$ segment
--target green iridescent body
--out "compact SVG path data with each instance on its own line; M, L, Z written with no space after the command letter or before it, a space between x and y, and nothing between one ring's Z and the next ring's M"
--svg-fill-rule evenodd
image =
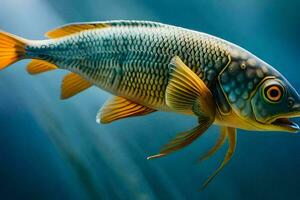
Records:
M27 46L27 55L33 58L37 58L49 61L61 68L66 69L79 74L87 80L103 89L108 91L116 95L125 97L152 108L164 110L169 110L165 103L165 90L168 84L169 74L168 64L175 55L179 56L212 90L220 72L229 63L230 44L222 40L206 34L172 26L165 25L157 23L144 22L120 22L118 26L109 28L88 30L80 33L55 40L48 40Z
M178 56L207 86L213 94L217 108L216 123L228 125L228 120L235 127L256 130L260 129L267 130L268 128L259 127L259 124L244 123L243 119L257 117L253 115L262 115L261 118L268 117L268 112L264 111L263 105L257 105L254 111L251 105L256 103L251 95L263 79L274 77L284 80L283 76L270 66L242 48L224 40L207 34L186 29L154 22L138 21L110 21L101 23L110 27L86 30L60 38L29 43L26 47L26 57L40 59L48 61L63 69L75 72L93 84L115 95L120 96L156 110L173 111L165 103L165 92L169 79L169 63L174 56ZM291 92L296 94L295 90Z

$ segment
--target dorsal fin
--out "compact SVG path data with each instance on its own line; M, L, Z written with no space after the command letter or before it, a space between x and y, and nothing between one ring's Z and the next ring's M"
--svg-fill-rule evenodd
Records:
M133 102L122 97L116 96L111 99L107 101L107 102L99 111L95 120L99 123L107 124L108 123L124 118L136 116L140 116L148 114L153 112L157 110L155 110Z
M62 82L61 89L61 99L66 99L71 97L92 86L93 85L78 75L74 73L69 73L69 74L65 76Z
M33 75L57 69L57 66L53 64L46 61L33 59L28 65L27 68L28 73Z
M166 25L159 23L155 22L143 21L122 20L114 20L110 21L97 22L79 23L74 23L65 25L61 27L56 28L46 33L45 36L53 39L69 35L80 32L86 30L102 28L113 27L127 26L134 27L140 26L147 27L157 27L166 26Z
M46 33L46 37L54 39L55 38L57 38L69 35L80 32L86 30L109 27L109 24L101 23L95 23L87 24L89 23L85 23L83 24L70 24L57 28Z

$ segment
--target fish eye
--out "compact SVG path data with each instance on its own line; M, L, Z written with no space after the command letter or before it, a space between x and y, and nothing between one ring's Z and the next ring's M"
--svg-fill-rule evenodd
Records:
M269 85L264 88L264 94L265 100L266 98L269 102L273 103L276 103L280 101L282 99L284 90L282 86L278 84L273 84L275 85Z

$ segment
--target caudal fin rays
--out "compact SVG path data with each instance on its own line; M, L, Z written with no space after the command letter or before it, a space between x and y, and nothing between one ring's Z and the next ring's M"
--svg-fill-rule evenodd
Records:
M25 58L25 50L26 40L12 34L1 31L0 32L0 70L1 70L18 61L24 58Z

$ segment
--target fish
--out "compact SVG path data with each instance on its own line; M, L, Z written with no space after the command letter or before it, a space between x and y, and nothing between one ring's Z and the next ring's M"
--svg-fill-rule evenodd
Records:
M97 87L114 95L97 113L96 119L98 123L107 124L121 119L147 115L157 111L170 112L195 116L198 120L197 125L191 129L178 134L156 154L147 158L152 159L166 156L187 146L204 134L213 124L220 127L220 133L215 144L199 160L205 160L213 156L228 140L228 146L224 159L220 165L208 178L202 186L203 190L231 159L236 149L237 135L237 129L241 129L253 131L278 131L294 133L299 131L299 126L289 119L300 116L300 96L284 76L273 67L241 47L225 40L205 33L157 22L126 20L112 20L99 22L77 23L68 24L47 32L45 40L29 40L0 30L0 71L22 59L32 59L27 67L28 73L34 75L58 69L63 69L71 72L62 79L61 90L61 99L67 99L93 86Z

